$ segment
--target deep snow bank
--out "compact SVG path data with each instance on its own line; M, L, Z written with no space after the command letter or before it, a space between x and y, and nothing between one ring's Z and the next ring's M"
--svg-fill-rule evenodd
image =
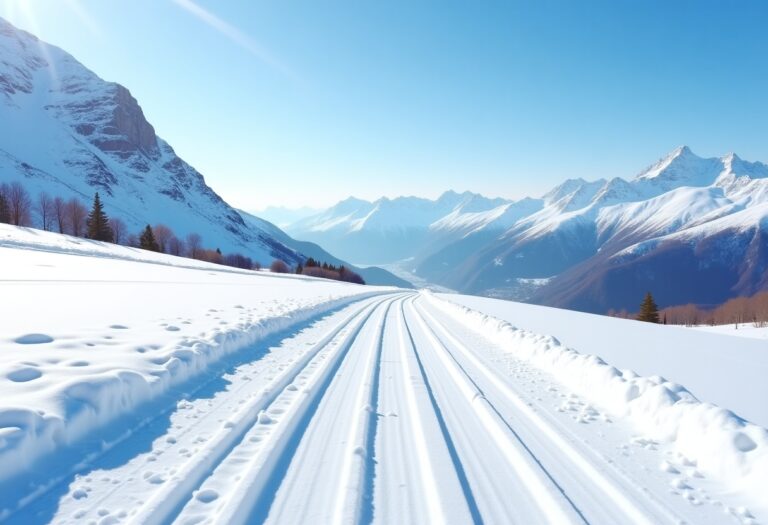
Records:
M495 344L516 357L527 361L552 374L567 387L617 416L628 417L638 429L651 439L672 443L677 451L696 464L703 473L724 482L744 494L758 506L766 509L765 489L768 485L768 430L742 419L729 410L699 400L681 385L669 381L659 376L643 377L630 370L620 370L605 362L598 356L580 353L564 345L552 336L538 334L518 328L508 322L435 296L425 291L424 297L455 320L474 329Z
M728 408L749 421L768 428L768 380L768 348L763 341L731 336L735 332L746 332L743 325L736 331L732 325L725 331L719 326L720 333L714 334L698 329L650 324L561 309L473 296L441 294L439 297L509 322L515 326L536 333L552 335L569 346L598 356L620 369L630 369L643 376L660 375L674 382L682 384L698 398Z
M251 272L59 235L4 226L0 230L1 293L0 300L0 481L28 468L35 460L60 447L71 444L123 414L130 413L168 389L198 375L227 355L247 349L259 340L342 305L390 289L360 286L316 279Z

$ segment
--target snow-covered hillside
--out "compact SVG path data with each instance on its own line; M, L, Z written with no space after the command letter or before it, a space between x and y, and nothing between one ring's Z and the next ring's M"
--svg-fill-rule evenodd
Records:
M3 269L0 344L0 522L15 523L448 523L511 523L756 524L768 518L764 489L768 479L768 430L753 423L765 421L765 352L755 353L748 339L721 337L699 345L708 335L693 331L456 295L444 296L235 269L56 234L7 226L0 228L0 259ZM646 347L642 354L631 344L639 339ZM689 392L680 382L695 383Z
M266 266L277 257L293 265L316 253L302 253L300 244L271 224L248 217L230 206L207 185L202 175L176 155L170 145L156 135L138 103L124 86L102 80L64 51L41 41L0 18L0 183L21 182L34 201L43 191L52 197L79 198L88 206L98 190L110 216L124 219L131 234L136 233L147 224L166 224L182 239L189 233L201 234L203 246L246 255ZM382 269L372 269L365 276L368 283L408 285ZM329 255L323 261L339 260Z
M687 147L679 147L631 179L592 180L569 179L538 199L528 198L513 202L493 200L471 195L446 194L436 202L419 203L429 214L401 210L410 201L385 201L399 204L400 212L387 215L387 220L371 220L381 214L382 206L352 199L288 228L299 237L314 240L330 238L336 250L362 251L361 239L376 239L380 251L403 260L419 278L456 290L484 295L525 299L540 303L603 313L612 308L634 310L645 291L652 290L660 305L690 303L718 304L735 295L751 294L768 286L765 275L768 261L764 238L768 222L768 166L759 162L747 162L732 153L720 158L700 158ZM401 241L405 231L411 241Z
M181 237L194 232L201 235L206 246L219 247L223 252L242 252L265 264L277 257L293 262L300 259L299 255L263 232L250 226L206 184L203 176L176 155L170 145L156 135L153 127L146 119L138 103L124 86L102 80L64 51L48 44L0 19L0 182L21 181L33 198L42 192L65 198L76 196L89 204L97 190L110 214L122 218L134 233L145 225L161 223L168 225Z

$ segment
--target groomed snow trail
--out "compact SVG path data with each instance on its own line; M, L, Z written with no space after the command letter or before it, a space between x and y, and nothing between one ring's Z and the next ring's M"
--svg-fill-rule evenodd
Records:
M552 405L562 397L577 405L580 401L547 376L519 363L500 365L501 350L462 327L414 293L404 292L363 299L254 350L253 357L187 395L170 401L164 412L102 455L85 461L67 483L46 488L46 492L6 519L11 523L306 523L604 523L609 524L738 523L739 518L670 494L673 480L657 467L664 462L663 451L649 447L627 454L633 430L621 422L593 416L588 424L562 414Z

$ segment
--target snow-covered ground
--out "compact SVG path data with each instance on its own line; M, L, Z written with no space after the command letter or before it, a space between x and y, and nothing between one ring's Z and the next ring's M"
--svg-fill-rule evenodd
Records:
M741 417L768 428L768 380L768 346L762 341L732 337L733 325L718 327L711 332L676 326L662 326L548 307L462 295L441 295L446 299L507 321L519 328L536 333L552 335L568 346L582 353L596 355L619 369L630 369L643 376L660 376L683 385L700 399L733 410Z
M553 333L586 354L598 353L608 361L631 358L631 344L606 355L610 333L618 347L640 333L630 321L600 337L606 326L591 318L558 316L551 310L486 299L467 310L449 301L472 302L472 298L359 286L297 277L248 272L40 232L1 227L0 258L3 268L0 337L0 521L11 523L587 523L764 523L768 517L763 488L768 485L767 431L714 406L699 402L680 385L613 369L599 359L574 352L544 333ZM665 371L666 360L653 352L657 361L635 362L649 376ZM563 332L565 324L591 325L593 338L578 339L579 331ZM678 348L657 335L651 337L674 357ZM515 329L499 318L508 318L531 331ZM741 360L747 355L728 349L730 359ZM678 328L692 337L717 337ZM709 366L691 359L691 368Z
M768 339L768 327L755 326L751 323L741 323L735 324L731 324L711 326L705 325L690 327L690 328L708 333L763 340ZM768 411L768 406L765 410Z

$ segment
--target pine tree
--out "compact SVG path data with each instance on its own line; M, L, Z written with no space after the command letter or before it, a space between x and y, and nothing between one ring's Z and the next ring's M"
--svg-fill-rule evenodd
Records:
M114 235L108 217L103 210L103 206L100 200L98 192L96 192L92 209L88 216L86 224L87 226L87 237L96 240L110 242L114 242Z
M147 250L158 252L160 251L160 249L150 225L147 225L144 231L140 237L140 248Z
M638 315L637 320L646 322L659 323L659 319L658 308L650 292L648 292L645 297L640 307L640 311Z
M6 223L6 224L10 223L10 212L7 200L4 194L0 191L0 223Z
M303 272L303 267L301 263L298 263L295 272L297 274L302 274Z

